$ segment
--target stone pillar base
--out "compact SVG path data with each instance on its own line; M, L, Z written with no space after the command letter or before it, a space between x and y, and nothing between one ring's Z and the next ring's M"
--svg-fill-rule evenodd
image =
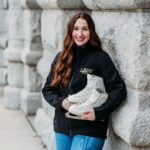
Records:
M6 108L15 109L19 109L20 107L20 98L21 100L20 96L21 88L12 87L8 86L7 85L4 89L4 105Z
M43 144L45 145L48 150L53 150L57 149L55 147L55 137L53 129L53 122L50 118L48 114L46 113L45 112L43 109L38 109L34 122L34 127L36 131L36 132L41 139Z
M41 97L40 92L35 92L37 93L30 92L23 90L21 93L21 104L20 106L22 111L27 115L33 115L35 114L37 109L40 107L42 107L41 101Z

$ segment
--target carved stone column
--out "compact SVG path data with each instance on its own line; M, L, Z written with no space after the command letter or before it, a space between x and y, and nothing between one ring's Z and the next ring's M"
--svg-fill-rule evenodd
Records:
M21 94L21 110L27 115L31 115L35 114L36 110L40 107L41 107L41 85L42 81L41 77L37 71L36 64L37 66L37 63L42 56L42 52L41 33L41 15L42 11L35 1L33 3L30 1L26 0L22 0L21 3L21 5L24 10L24 49L21 54L21 60L23 61L24 65L23 88L24 87Z
M23 85L23 71L24 67L22 62L21 59L21 53L23 49L24 44L23 39L23 11L21 10L20 1L21 0L10 0L9 3L9 10L8 15L9 19L9 35L8 48L4 51L5 58L8 62L7 66L8 68L8 86L5 86L4 91L4 103L5 107L15 109L19 109L20 107L20 102L21 98L20 95Z
M4 51L7 46L8 40L8 16L7 18L8 10L8 4L7 0L0 0L0 97L4 96L3 95L3 90L5 85L7 85L7 74L6 63L7 63L4 58Z

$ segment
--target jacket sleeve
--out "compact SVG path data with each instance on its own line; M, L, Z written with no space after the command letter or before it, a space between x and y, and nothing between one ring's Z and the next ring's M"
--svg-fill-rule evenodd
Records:
M121 103L126 97L126 89L124 81L122 80L120 76L111 59L107 53L104 53L100 67L103 78L106 88L107 94L108 92L108 97L107 101L100 106L95 108L94 108L96 120L102 120L110 115Z
M45 99L49 104L57 109L61 110L61 111L65 110L60 106L62 105L62 101L67 97L60 97L58 93L57 92L57 88L55 87L50 86L51 82L53 78L53 70L58 58L59 52L54 59L51 66L51 69L47 77L46 82L43 88L42 89L42 93Z

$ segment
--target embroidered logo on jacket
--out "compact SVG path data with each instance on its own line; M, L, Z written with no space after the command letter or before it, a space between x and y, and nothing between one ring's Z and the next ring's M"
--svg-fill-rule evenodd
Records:
M81 67L80 72L84 74L89 74L93 72L93 69L87 68L82 68Z

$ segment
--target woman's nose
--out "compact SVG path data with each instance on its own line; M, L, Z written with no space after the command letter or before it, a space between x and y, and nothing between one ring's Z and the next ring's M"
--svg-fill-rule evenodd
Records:
M83 34L81 30L78 31L78 36L82 36Z

